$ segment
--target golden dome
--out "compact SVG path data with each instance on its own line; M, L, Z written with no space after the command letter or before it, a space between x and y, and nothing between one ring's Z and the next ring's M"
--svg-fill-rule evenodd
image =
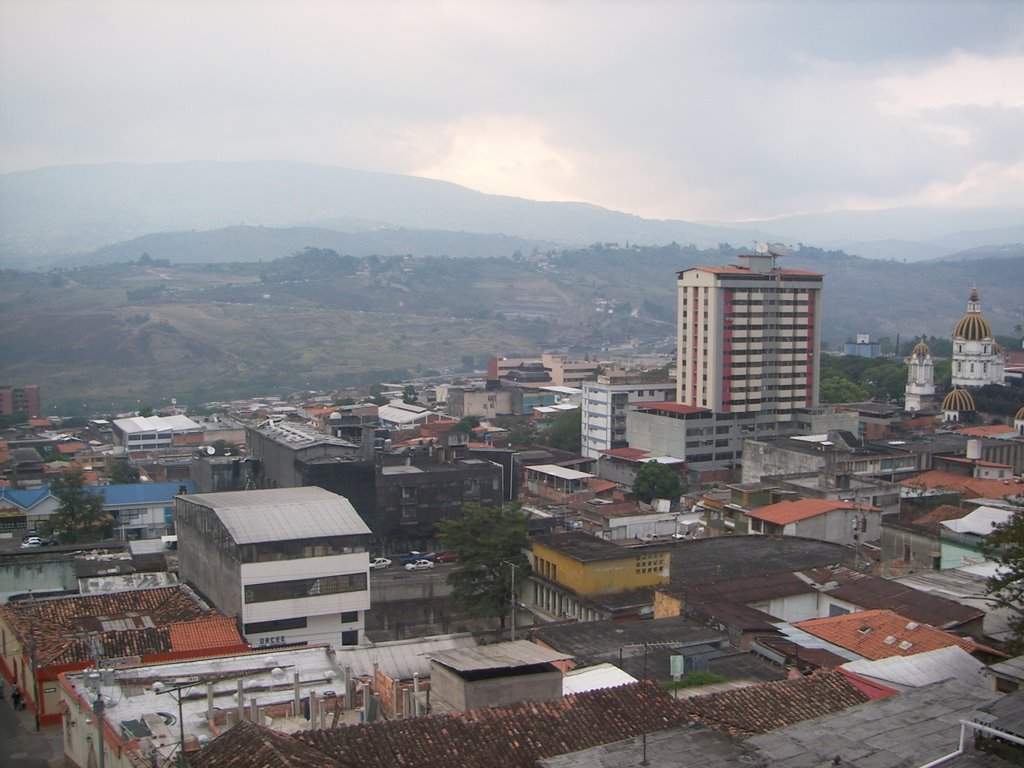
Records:
M917 357L922 358L931 356L930 349L923 340L918 342L912 350L911 357Z
M946 395L941 404L941 411L953 411L962 412L975 410L975 405L972 396L967 390L961 389L953 389Z
M1024 406L1022 406L1015 415L1014 419L1015 421L1020 420L1024 420Z
M969 300L967 313L958 323L953 333L954 338L962 338L968 341L980 341L993 336L991 327L987 320L980 313L980 299L976 288L972 288Z

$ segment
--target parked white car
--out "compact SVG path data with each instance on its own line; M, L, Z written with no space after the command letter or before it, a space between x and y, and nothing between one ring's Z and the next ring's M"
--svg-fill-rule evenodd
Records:
M433 561L421 559L407 564L404 566L407 571L414 571L432 569L435 567Z
M384 569L389 568L392 564L392 560L382 557L378 557L371 561L370 566L371 569Z

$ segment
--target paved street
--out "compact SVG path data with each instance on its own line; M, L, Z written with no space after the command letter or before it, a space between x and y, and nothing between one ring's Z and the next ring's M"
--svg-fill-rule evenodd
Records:
M5 698L0 701L0 762L1 768L60 768L71 765L65 761L63 756L62 731L60 726L48 726L37 732L33 714L28 710L14 711L10 697L10 685L5 685Z

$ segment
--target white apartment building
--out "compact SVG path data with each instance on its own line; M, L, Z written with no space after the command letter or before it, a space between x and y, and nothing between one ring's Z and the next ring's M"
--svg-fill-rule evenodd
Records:
M673 402L676 394L675 382L644 382L634 378L628 383L619 383L623 380L600 376L596 382L584 382L582 401L581 451L583 456L597 459L603 451L627 446L626 414L631 404Z
M691 268L677 273L678 299L676 394L673 403L636 403L627 409L626 430L629 446L649 453L685 459L690 468L733 467L741 456L743 439L828 430L842 417L818 406L822 274L805 270L777 268L776 257L785 252L774 248L739 257L737 266Z
M179 554L179 579L190 584L225 615L239 616L245 637L255 648L300 643L328 643L338 646L362 643L366 612L370 607L368 542L371 532L346 498L317 487L293 488L187 495L175 498L175 522Z
M197 445L202 442L204 429L200 424L183 415L166 416L134 417L114 420L113 424L115 438L128 452L141 451L166 450L176 446Z
M677 375L677 402L721 413L774 415L779 422L793 421L796 409L814 408L818 402L822 274L808 271L776 268L774 253L768 251L739 257L739 266L693 268L678 273Z

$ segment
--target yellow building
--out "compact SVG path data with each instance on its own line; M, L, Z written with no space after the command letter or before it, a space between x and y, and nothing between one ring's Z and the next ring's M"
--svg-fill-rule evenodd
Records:
M622 546L582 532L536 536L532 541L533 566L532 595L528 589L523 597L532 598L534 612L542 618L553 620L568 618L594 620L641 613L643 608L650 609L653 587L669 582L670 556L666 548L645 546L631 547ZM634 599L625 601L614 599L618 595L631 595Z

